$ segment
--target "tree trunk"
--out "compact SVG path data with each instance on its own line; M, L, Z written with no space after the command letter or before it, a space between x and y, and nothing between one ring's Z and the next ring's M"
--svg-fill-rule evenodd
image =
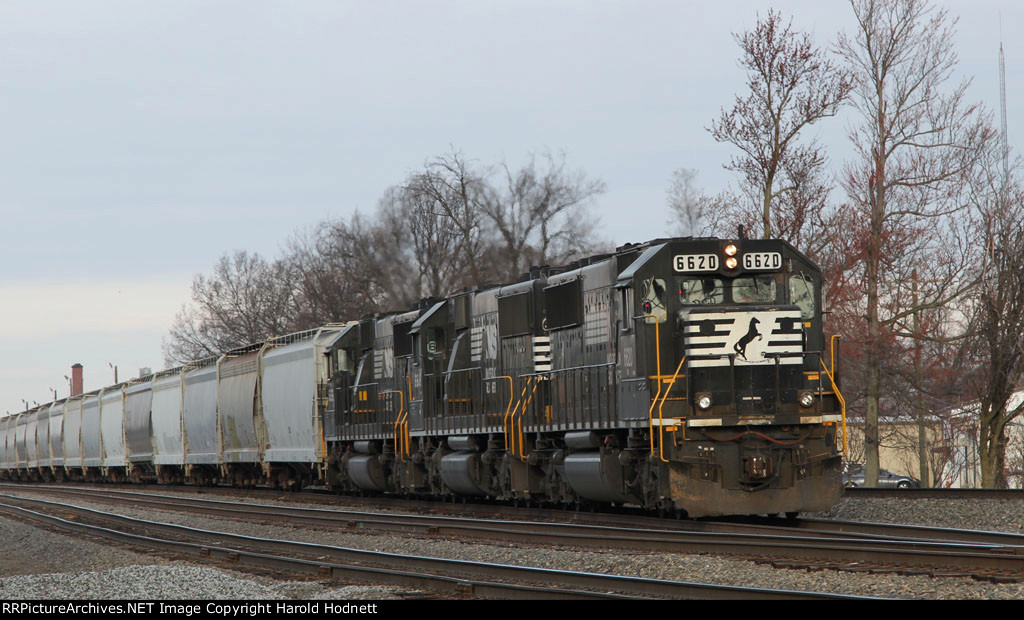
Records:
M1007 440L1005 434L1005 426L1000 420L1005 405L1001 406L998 411L994 412L995 406L990 404L987 409L983 406L980 417L979 432L979 453L982 481L982 488L1006 488L1007 484L1005 473L1005 452Z
M923 488L930 487L930 479L926 417L927 413L923 398L923 377L921 361L921 340L922 336L918 306L918 291L917 272L915 268L912 272L912 302L915 309L913 314L914 346L914 374L916 397L914 401L914 407L918 424L918 442L919 478Z
M881 329L878 313L878 295L877 262L869 255L867 267L867 348L866 365L864 451L865 455L865 485L870 486L877 486L879 470L879 434L878 430L880 387L880 363L879 344Z
M764 189L763 206L762 218L763 220L764 239L770 239L772 234L771 227L771 220L770 216L771 212L771 204L772 184L769 176L769 180Z
M983 423L980 429L979 452L979 457L981 472L981 484L982 488L996 488L998 476L998 451L995 440L996 438L991 435L989 427Z

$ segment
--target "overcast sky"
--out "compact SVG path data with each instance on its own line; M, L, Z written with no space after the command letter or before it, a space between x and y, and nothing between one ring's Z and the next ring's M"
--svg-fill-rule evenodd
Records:
M188 294L194 273L207 272L224 252L241 248L274 258L293 231L374 207L380 194L426 160L454 148L481 164L523 164L531 152L565 151L570 165L605 181L608 189L593 208L604 237L619 244L667 235L665 195L673 169L698 169L697 185L712 193L723 189L732 177L720 167L733 151L712 141L705 128L744 86L732 33L746 30L772 5L824 47L852 23L847 2L735 0L701 1L438 0L269 2L256 0L0 0L0 217L5 230L0 252L0 412L23 410L21 399L42 402L67 394L71 364L84 364L86 391L113 383L113 364L125 380L143 367L162 368L161 341ZM1024 40L1014 36L1024 21L1024 4L1016 1L940 1L960 18L958 40L962 75L975 77L970 95L998 111L998 46L1002 19L1006 48L1009 136L1023 135ZM813 130L829 147L835 166L846 158L848 116L829 120Z

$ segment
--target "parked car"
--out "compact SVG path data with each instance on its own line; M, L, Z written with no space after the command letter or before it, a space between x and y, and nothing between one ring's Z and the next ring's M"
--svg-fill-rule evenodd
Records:
M920 480L909 476L895 473L880 467L879 471L878 488L921 488ZM865 486L865 467L863 463L846 463L843 471L842 478L844 486L849 487L860 487Z

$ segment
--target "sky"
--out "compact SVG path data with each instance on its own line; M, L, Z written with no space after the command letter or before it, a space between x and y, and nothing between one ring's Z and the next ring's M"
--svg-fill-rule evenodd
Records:
M163 367L161 344L197 273L207 273L222 254L240 248L274 259L294 232L359 211L371 213L382 193L432 157L457 150L476 163L523 165L532 153L565 152L569 166L604 181L608 190L590 207L602 237L618 244L668 235L666 195L673 169L695 168L698 188L715 194L734 179L722 166L734 151L712 139L705 129L745 86L733 33L743 32L772 6L824 48L852 26L850 7L844 1L684 0L303 0L297 3L250 0L0 0L0 222L5 233L0 244L0 415L67 395L71 364L83 363L86 391L112 384L116 365L121 380ZM969 96L999 112L999 28L1012 35L1024 21L1024 2L947 0L936 3L958 18L959 77L974 77ZM1024 132L1024 38L1005 37L1009 143ZM853 117L847 112L809 131L826 145L835 168L850 154L845 135Z

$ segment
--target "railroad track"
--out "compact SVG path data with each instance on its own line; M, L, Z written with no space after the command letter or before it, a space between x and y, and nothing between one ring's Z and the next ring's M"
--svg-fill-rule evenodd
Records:
M910 499L989 499L1024 501L1024 490L1020 489L943 488L915 488L903 489L868 487L848 487L843 490L846 496L854 498L887 498Z
M260 504L241 504L229 501L95 489L18 486L19 491L59 495L68 498L219 516L244 520L337 530L395 531L427 536L482 539L594 549L612 549L666 553L708 553L749 559L786 568L969 577L998 583L1024 581L1024 535L929 527L803 519L734 519L718 521L669 521L623 515L576 515L573 523L551 522L439 515L413 515L354 510L306 508Z
M263 567L280 571L304 573L323 578L333 578L425 589L453 596L482 598L573 599L662 598L685 599L832 599L861 599L866 597L730 586L567 571L396 554L247 536L139 519L61 502L3 494L0 498L0 513L41 523L80 535L84 533L122 543L227 562L235 566Z

